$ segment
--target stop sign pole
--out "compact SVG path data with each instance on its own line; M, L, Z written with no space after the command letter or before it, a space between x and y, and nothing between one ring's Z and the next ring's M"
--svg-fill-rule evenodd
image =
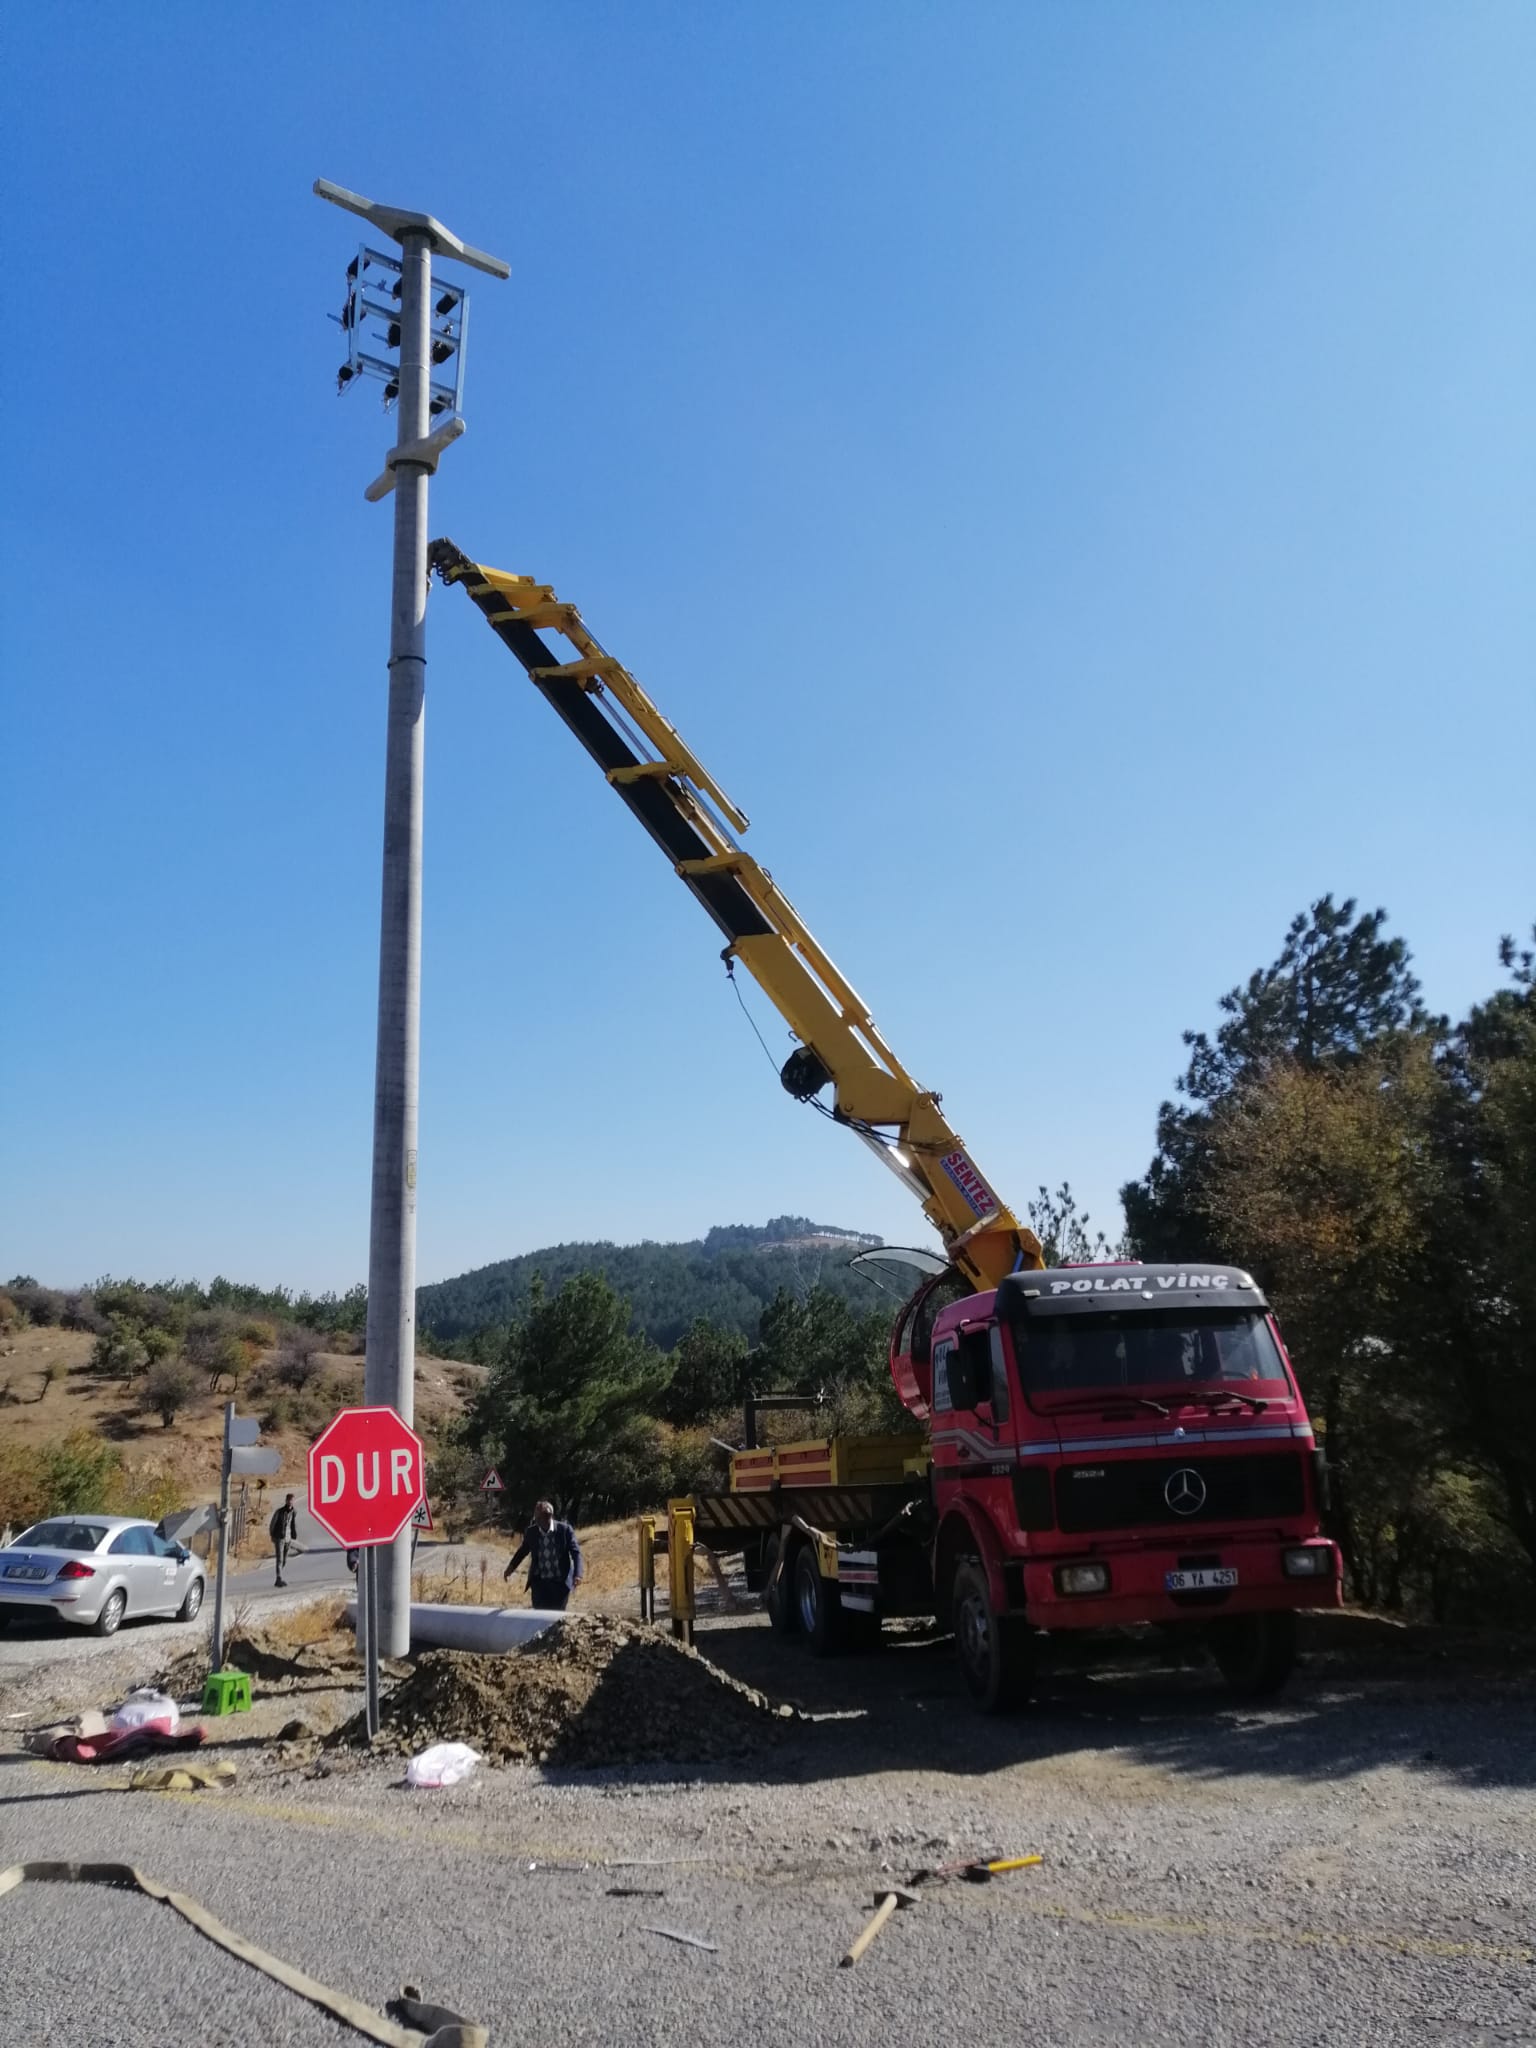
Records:
M379 1555L409 1524L425 1494L423 1448L420 1440L392 1407L376 1406L340 1410L311 1445L308 1463L310 1513L343 1547L360 1550L356 1630L364 1652L366 1725L370 1741L378 1732Z

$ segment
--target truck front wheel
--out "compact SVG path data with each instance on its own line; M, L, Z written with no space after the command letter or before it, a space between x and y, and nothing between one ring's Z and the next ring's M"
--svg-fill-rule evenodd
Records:
M1273 1695L1283 1688L1295 1665L1297 1654L1296 1618L1292 1611L1280 1611L1233 1617L1211 1625L1210 1647L1228 1688L1240 1697L1255 1698Z
M1023 1705L1029 1696L1033 1672L1031 1632L1022 1617L995 1615L991 1610L987 1576L978 1560L961 1560L955 1573L952 1609L956 1648L966 1686L975 1704L986 1714L1004 1713Z
M799 1548L794 1561L794 1597L799 1625L813 1654L820 1656L833 1654L843 1646L844 1618L837 1586L823 1578L819 1570L814 1546L808 1543Z

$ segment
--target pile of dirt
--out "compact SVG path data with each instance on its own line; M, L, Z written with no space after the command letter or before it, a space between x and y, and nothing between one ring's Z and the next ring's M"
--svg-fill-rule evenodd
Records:
M518 1650L503 1654L429 1650L382 1702L378 1748L410 1754L438 1741L465 1741L490 1759L593 1767L654 1762L710 1762L743 1757L775 1741L795 1713L731 1678L691 1650L652 1629L596 1616L571 1616ZM360 1715L337 1730L331 1742L356 1745L367 1740Z

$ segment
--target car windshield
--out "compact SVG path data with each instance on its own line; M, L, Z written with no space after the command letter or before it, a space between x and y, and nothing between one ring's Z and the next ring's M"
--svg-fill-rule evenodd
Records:
M1218 1393L1223 1387L1250 1388L1254 1382L1286 1382L1285 1367L1265 1317L1261 1314L1171 1309L1022 1316L1013 1323L1013 1336L1022 1382L1029 1392L1044 1394L1126 1388Z
M103 1526L66 1519L56 1519L36 1524L16 1539L15 1548L42 1548L78 1552L87 1552L96 1550L107 1532Z

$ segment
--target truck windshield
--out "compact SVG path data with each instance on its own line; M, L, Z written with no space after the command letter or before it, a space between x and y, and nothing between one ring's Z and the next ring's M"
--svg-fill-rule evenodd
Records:
M1032 1394L1127 1388L1217 1393L1225 1385L1248 1389L1258 1381L1288 1386L1283 1362L1265 1317L1255 1312L1160 1310L1022 1316L1013 1323L1013 1339L1023 1387Z

